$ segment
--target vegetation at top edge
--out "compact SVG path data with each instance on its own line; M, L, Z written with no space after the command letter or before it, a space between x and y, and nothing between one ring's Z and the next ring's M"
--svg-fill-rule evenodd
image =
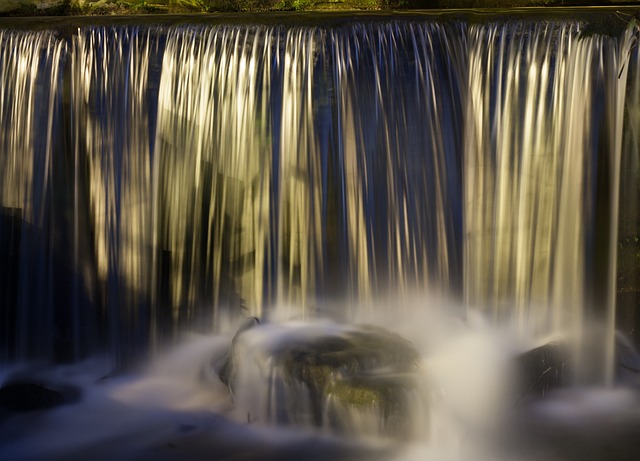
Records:
M0 0L0 15L7 16L39 16L62 15L109 15L179 13L245 12L282 11L329 10L335 9L354 10L402 9L410 7L410 0Z
M422 9L479 8L508 8L528 6L562 6L627 5L640 4L640 0L465 0L0 0L0 15L14 16L71 15L78 14L91 15L130 14L181 13L242 12L281 11L356 10Z

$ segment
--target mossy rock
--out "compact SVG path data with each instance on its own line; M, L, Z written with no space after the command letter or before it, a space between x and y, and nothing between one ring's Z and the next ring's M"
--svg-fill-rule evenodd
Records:
M332 427L339 428L341 432L348 432L355 425L353 419L360 419L357 415L368 415L377 418L378 426L377 431L383 435L398 438L406 438L410 436L412 429L412 406L415 402L417 380L415 374L362 374L357 376L330 383L325 390L325 397L328 401L326 418Z
M363 374L382 370L386 373L407 373L415 370L419 355L409 342L399 336L379 328L365 326L358 330L346 331L341 334L322 336L306 341L299 341L284 345L280 350L275 351L274 358L285 369L285 379L290 383L303 383L309 391L315 425L322 425L325 421L324 410L330 387L335 389L336 383L342 383L343 388ZM383 408L389 403L385 402L380 404ZM379 399L385 398L381 393Z
M345 415L351 412L366 414L380 431L372 435L397 435L407 433L408 423L409 399L416 387L419 354L409 341L394 333L372 326L341 326L329 323L324 327L261 325L255 324L236 335L227 363L219 371L220 379L227 384L232 394L240 401L251 401L254 407L246 410L255 414L256 419L268 419L270 423L287 424L304 424L331 429L336 432L351 432Z
M408 372L415 368L419 355L409 342L398 335L376 327L364 326L350 331L345 331L339 334L322 336L308 340L296 341L286 344L276 351L275 355L284 366L291 379L304 382L311 386L324 387L329 378L354 376L360 373L388 367L396 372Z

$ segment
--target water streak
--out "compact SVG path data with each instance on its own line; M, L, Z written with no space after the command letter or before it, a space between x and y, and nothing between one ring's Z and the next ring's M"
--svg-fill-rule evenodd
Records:
M74 36L71 58L72 129L74 154L73 159L73 230L74 236L73 257L74 265L83 277L84 288L93 298L93 302L103 310L108 327L110 346L116 352L133 332L129 330L145 320L145 304L149 301L150 273L147 269L152 251L148 237L151 230L151 157L149 141L149 119L146 98L150 42L149 35L136 30L95 28ZM78 298L81 287L75 286L74 310L83 309Z
M465 241L465 294L468 303L489 308L495 317L515 320L521 332L546 333L563 332L576 340L576 370L583 370L595 357L587 355L584 343L593 332L588 330L596 321L606 324L606 357L613 357L613 344L619 173L627 62L635 31L630 28L620 40L599 36L581 36L577 24L539 25L514 24L507 27L472 27L470 31L470 96L467 114L465 160L465 226L468 237ZM590 286L607 277L607 299L598 298ZM611 379L613 366L610 359L597 359L599 371ZM605 219L612 225L605 233L597 229L597 221ZM601 196L611 196L605 212L597 207ZM603 183L600 171L610 171L611 178ZM607 260L597 254L597 247L606 248Z
M47 246L65 245L64 237L50 233L64 197L64 189L58 184L60 159L55 155L60 147L60 97L62 70L66 57L67 46L50 33L0 31L0 72L2 84L0 92L0 224L1 258L3 262L0 270L1 312L2 317L0 357L5 358L15 356L26 358L33 355L50 358L49 342L56 333L50 326L58 324L58 319L52 308L55 285L58 279L52 271L55 263L51 253L43 251Z

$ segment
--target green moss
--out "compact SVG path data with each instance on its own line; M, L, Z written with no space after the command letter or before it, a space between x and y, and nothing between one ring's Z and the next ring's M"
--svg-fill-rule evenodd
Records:
M284 371L283 379L289 384L301 383L308 389L315 423L322 424L326 399L330 393L340 392L346 403L350 400L361 402L373 398L378 400L383 413L389 413L391 406L391 387L384 385L373 387L371 379L362 377L383 368L393 373L408 373L416 370L419 355L409 342L397 335L379 328L365 326L356 330L309 339L289 342L273 353L274 358Z
M145 13L143 14L159 13L167 11L166 5L162 5L156 4L142 0L125 0L120 3L133 13Z
M419 357L417 351L405 340L399 336L378 328L370 327L364 327L360 330L355 330L342 335L324 336L315 339L289 343L273 354L283 366L290 379L301 381L314 388L323 388L329 376L351 376L366 371L374 370L378 368L389 368L399 372L405 372L414 370Z
M334 429L345 428L339 418L332 419L326 407L330 401L339 408L371 410L383 419L386 434L401 434L406 428L409 390L415 387L415 375L419 354L409 342L398 335L377 327L361 326L326 332L318 336L304 335L289 338L278 346L268 350L268 362L284 391L283 400L277 404L287 408L293 421L299 415L305 414L304 421L320 426L328 424ZM235 370L243 358L236 345L247 328L261 328L256 322L251 322L246 328L241 328L232 341L229 355L218 372L220 378L233 393L236 379Z
M469 13L492 9L491 15L501 11L509 16L522 14L524 10L515 7L526 7L565 6L565 2L558 0L529 0L520 2L507 0L60 0L58 4L51 0L8 0L8 5L3 6L0 0L0 15L8 16L79 15L133 15L163 13L255 12L274 11L311 11L344 10L349 11L366 10L441 9L467 9ZM584 31L585 37L591 34L612 35L617 34L618 27L609 28L604 24L595 24L593 28L589 27ZM580 15L580 12L569 12L564 14ZM594 2L584 1L579 4L587 5ZM633 0L618 2L632 4ZM623 13L617 15L623 17Z
M325 390L326 399L331 399L334 405L354 409L360 411L377 413L382 425L382 434L401 438L410 435L410 416L411 411L410 404L410 391L415 388L415 380L413 375L372 375L364 374L329 384ZM340 421L334 422L339 425Z
M166 5L161 4L157 4L152 1L148 2L144 0L112 0L82 1L75 0L69 3L70 13L78 15L115 15L160 13L168 11Z
M316 2L313 0L283 0L278 2L278 3L274 5L274 9L281 10L290 10L297 11L306 10L314 6Z
M327 387L326 392L327 397L331 397L344 404L360 408L379 407L381 403L384 399L378 389L373 389L369 387L360 385L351 381L346 381L342 380L331 384Z

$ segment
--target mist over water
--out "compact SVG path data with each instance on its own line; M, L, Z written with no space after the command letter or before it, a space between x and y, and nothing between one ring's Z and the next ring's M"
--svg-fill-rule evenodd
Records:
M463 460L472 454L479 459L510 459L497 445L515 397L510 388L508 362L513 344L500 332L481 322L464 325L443 312L425 312L412 317L429 324L440 334L431 336L426 345L424 333L403 322L392 323L393 329L416 342L425 357L418 367L420 384L412 397L411 431L400 438L379 436L380 415L359 412L342 415L350 429L337 433L329 427L316 428L301 421L277 427L261 409L261 398L267 384L264 373L246 376L232 398L213 370L212 364L225 355L230 337L191 335L140 369L129 373L110 375L111 366L108 360L96 359L71 365L20 371L28 375L44 377L49 382L73 383L83 389L82 402L38 413L17 414L0 422L0 451L10 459L202 459L246 456L250 459L296 459L297 455L309 459L437 459ZM348 325L325 321L295 321L273 324L247 340L251 347L243 355L249 364L275 344L350 329ZM367 322L377 322L369 316Z
M543 433L557 423L560 433L580 421L594 431L606 422L638 422L637 397L630 389L607 388L615 379L615 309L620 185L637 174L639 63L636 23L617 36L590 34L584 22L559 20L494 22L398 18L326 26L206 25L81 27L69 34L0 30L0 292L2 381L16 373L79 386L82 402L38 414L0 415L0 451L13 459L171 459L244 456L249 459L435 459L535 459L521 433ZM409 428L400 441L385 435L377 409L350 409L329 398L326 411L344 422L342 430L301 417L284 425L272 413L280 407L272 352L280 344L327 335L347 336L363 324L379 326L405 337L420 354L410 390ZM553 342L567 347L568 383L600 386L598 390L561 394L522 410L530 389L518 381L516 360L527 350ZM251 367L240 371L232 396L220 377L220 367L244 318L254 316L264 324L243 334L237 342Z

